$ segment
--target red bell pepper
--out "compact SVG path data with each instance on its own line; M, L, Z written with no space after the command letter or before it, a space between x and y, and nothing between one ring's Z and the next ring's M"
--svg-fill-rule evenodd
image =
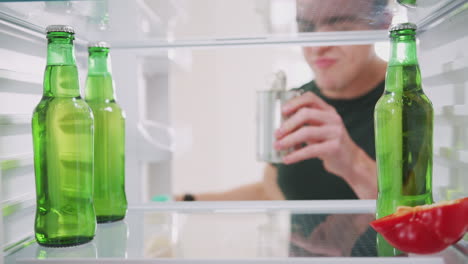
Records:
M395 213L376 220L369 224L378 232L393 246L398 249L409 253L426 254L436 253L459 241L468 230L468 196L457 200L413 207L402 206L397 208Z

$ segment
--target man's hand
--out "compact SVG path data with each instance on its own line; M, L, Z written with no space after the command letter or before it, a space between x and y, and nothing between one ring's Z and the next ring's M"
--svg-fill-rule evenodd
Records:
M298 97L292 99L283 106L282 113L289 117L276 132L275 135L277 139L275 143L275 148L279 150L291 148L297 146L306 145L297 149L283 158L284 164L290 164L313 158L318 158L322 160L326 170L342 178L349 183L360 199L375 199L377 192L377 173L375 161L351 139L341 117L333 107L311 92L307 92Z
M285 149L300 145L305 143L307 145L298 149L286 156L283 160L285 164L289 164L312 158L318 158L322 160L326 170L337 175L343 176L348 172L353 165L353 159L360 148L352 141L340 116L333 107L329 105L316 95L310 92L307 92L300 96L289 101L283 108L283 114L289 117L277 131L275 135L278 141L275 144L275 149L280 150Z

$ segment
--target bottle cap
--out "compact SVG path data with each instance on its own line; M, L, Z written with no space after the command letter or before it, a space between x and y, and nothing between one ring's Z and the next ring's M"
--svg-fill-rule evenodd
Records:
M402 23L396 24L391 26L389 31L392 32L392 31L396 31L405 29L409 29L416 30L417 28L416 24L407 22L408 23Z
M47 25L46 31L47 33L52 32L65 32L73 34L75 33L74 28L68 25L49 25L48 27Z
M88 47L92 47L105 48L110 48L110 46L107 42L101 41L97 41L99 42L92 42L88 44Z

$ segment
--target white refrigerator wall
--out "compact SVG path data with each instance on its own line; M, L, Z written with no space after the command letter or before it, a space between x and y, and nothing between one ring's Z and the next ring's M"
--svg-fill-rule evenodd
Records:
M32 234L33 216L35 199L34 178L32 154L32 140L30 124L33 109L40 99L42 91L42 77L45 65L45 42L42 37L32 34L26 34L16 28L4 23L0 23L0 141L0 153L1 197L3 217L3 242L1 246L10 245Z
M433 103L435 111L434 144L434 153L433 188L436 200L454 199L468 196L468 178L466 174L468 167L468 86L468 40L466 24L468 12L453 14L451 18L419 35L419 61L423 78L423 86L426 93Z

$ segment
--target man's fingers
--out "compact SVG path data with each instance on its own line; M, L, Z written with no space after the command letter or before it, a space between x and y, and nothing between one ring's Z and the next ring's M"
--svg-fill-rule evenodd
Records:
M290 164L294 163L308 159L315 158L317 158L324 154L329 153L331 148L333 148L333 146L334 142L328 141L326 141L321 143L311 144L297 150L296 150L289 154L284 157L283 158L283 162L286 164Z
M276 142L275 143L275 147L277 150L290 148L305 143L314 143L321 142L327 139L333 138L333 136L335 129L329 126L304 126L293 132L288 134Z
M299 96L294 98L290 100L284 105L282 110L283 114L288 115L289 115L295 112L299 109L303 107L307 107L316 108L324 110L327 110L332 108L333 107L329 105L318 96L315 94L311 92L307 92Z
M292 115L287 119L283 123L277 132L276 130L275 137L280 138L287 134L292 132L305 125L311 125L316 126L321 125L333 118L333 117L330 113L322 110L311 108L306 108L301 109Z

